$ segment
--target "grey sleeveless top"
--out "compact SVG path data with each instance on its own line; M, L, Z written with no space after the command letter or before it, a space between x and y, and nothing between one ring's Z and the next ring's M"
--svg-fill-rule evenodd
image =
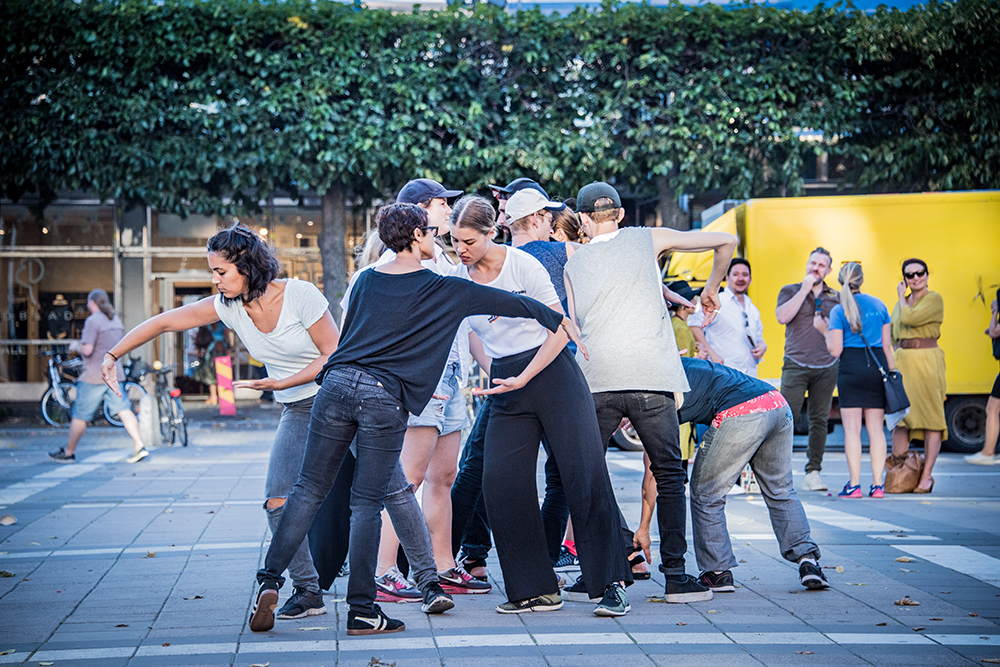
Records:
M654 252L651 229L622 228L613 239L585 244L568 259L565 269L573 289L576 314L581 327L583 342L589 353L589 362L578 351L577 358L592 392L631 391L686 392L690 389L681 362L667 308L662 293L661 280Z

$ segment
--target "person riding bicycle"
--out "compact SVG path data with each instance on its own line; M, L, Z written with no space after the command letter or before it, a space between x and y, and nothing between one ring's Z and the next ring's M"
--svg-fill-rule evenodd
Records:
M50 458L59 463L74 463L76 448L90 421L106 400L110 408L109 412L118 416L126 431L133 441L134 453L126 460L130 463L137 463L150 454L144 447L140 436L138 422L129 402L118 388L125 378L121 364L116 360L102 380L102 358L106 358L107 351L122 339L124 326L116 314L107 293L100 288L89 292L87 303L91 315L86 319L80 340L70 344L70 349L78 353L83 359L83 369L78 381L67 446L49 454Z
M155 316L134 328L109 350L102 367L105 381L112 387L117 359L163 333L187 331L220 323L234 330L252 356L264 363L269 377L233 383L237 386L271 391L283 408L268 464L264 508L272 531L277 527L286 500L301 468L312 403L319 388L313 381L330 354L336 349L340 335L324 296L312 282L278 278L279 264L264 240L246 228L235 224L212 237L207 244L208 262L218 294ZM326 610L307 541L302 542L288 568L296 592L278 612L278 618L288 619L323 614Z

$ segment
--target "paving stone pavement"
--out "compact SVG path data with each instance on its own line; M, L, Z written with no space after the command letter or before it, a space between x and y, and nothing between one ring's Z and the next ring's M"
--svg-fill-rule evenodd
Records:
M730 494L727 514L739 567L733 570L739 589L704 603L677 605L662 603L662 574L628 588L632 611L619 619L594 617L591 604L566 603L561 612L512 616L495 614L494 606L504 600L502 574L495 558L489 560L492 594L456 597L456 609L441 616L426 617L416 605L384 605L387 612L408 624L404 633L375 637L346 637L345 579L338 579L325 598L330 613L297 621L278 621L273 632L254 634L247 629L254 577L270 539L261 505L272 427L266 420L230 427L198 422L188 448L160 448L138 465L125 463L130 443L119 430L93 427L82 440L76 465L54 465L44 454L64 444L65 431L9 429L0 432L0 514L16 515L17 524L0 528L0 664L114 667L222 665L454 666L721 665L969 665L1000 658L1000 468L967 466L958 455L946 454L939 460L934 494L843 501L825 493L801 493L832 589L813 593L800 587L795 566L781 559L761 498ZM630 522L638 522L642 454L611 451L607 458L616 493ZM833 490L847 479L843 453L829 452L823 475ZM795 480L801 483L804 454L795 453ZM698 574L693 552L688 553L688 572ZM894 602L908 597L920 606L896 606Z

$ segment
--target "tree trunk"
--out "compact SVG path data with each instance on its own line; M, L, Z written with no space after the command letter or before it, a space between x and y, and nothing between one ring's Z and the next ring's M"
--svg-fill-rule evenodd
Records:
M667 227L680 230L688 230L690 226L688 215L681 211L675 191L670 185L666 176L656 176L655 180L659 198L657 206L657 226Z
M346 184L342 181L337 179L322 196L322 228L318 238L318 244L321 256L324 294L329 301L330 309L336 322L340 322L342 313L339 303L346 290L347 284L346 235Z

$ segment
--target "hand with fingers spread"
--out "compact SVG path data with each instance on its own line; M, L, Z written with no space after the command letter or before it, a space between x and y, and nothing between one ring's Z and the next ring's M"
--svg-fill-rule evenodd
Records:
M268 377L249 380L241 380L233 383L233 388L248 388L263 391L271 391L280 390L284 388L278 380Z

